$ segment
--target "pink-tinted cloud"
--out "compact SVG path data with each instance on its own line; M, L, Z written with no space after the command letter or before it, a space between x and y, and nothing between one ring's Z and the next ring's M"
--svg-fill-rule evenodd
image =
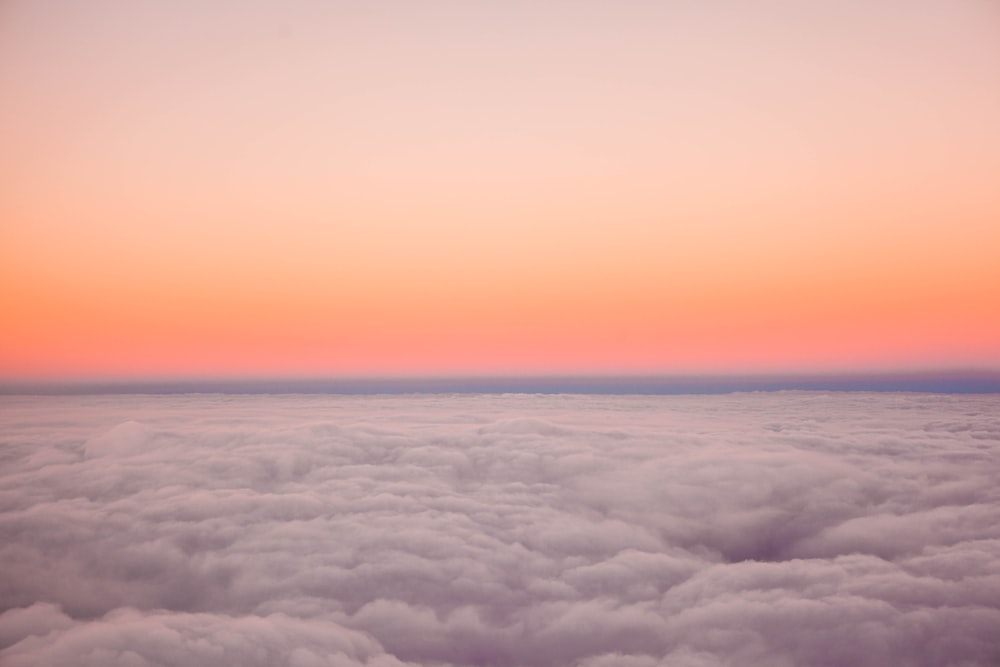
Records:
M730 665L992 665L1000 654L1000 426L997 396L781 392L716 396L224 396L2 397L5 460L0 473L0 604L0 662L6 665L435 665L642 667Z

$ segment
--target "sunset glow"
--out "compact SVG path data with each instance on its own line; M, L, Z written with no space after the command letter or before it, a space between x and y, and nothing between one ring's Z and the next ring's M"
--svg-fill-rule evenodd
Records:
M691 373L1000 367L1000 9L980 0L813 3L410 2L146 3L110 0L82 3L24 0L0 7L0 303L0 378L481 373Z

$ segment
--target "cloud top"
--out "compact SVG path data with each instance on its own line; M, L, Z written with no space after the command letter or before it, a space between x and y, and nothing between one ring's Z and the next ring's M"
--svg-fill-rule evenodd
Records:
M0 397L5 458L0 471L0 661L5 665L350 665L658 667L680 665L993 665L1000 651L1000 397L986 396L782 392L715 396L170 396Z

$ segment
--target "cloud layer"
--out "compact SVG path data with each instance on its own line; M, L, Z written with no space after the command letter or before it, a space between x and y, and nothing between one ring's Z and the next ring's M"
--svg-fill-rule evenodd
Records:
M169 396L0 397L0 663L12 667L49 664L150 666L249 665L582 666L988 666L1000 662L1000 396L778 393L713 396Z

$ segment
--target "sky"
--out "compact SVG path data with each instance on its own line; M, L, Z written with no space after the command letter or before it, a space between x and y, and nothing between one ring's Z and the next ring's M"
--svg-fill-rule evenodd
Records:
M796 3L778 0L701 2L255 1L8 0L0 10L0 349L0 378L121 378L185 376L779 372L1000 366L1000 8L987 0Z
M7 667L71 664L80 667L422 667L725 667L884 667L986 667L995 665L1000 647L1000 397L877 393L765 392L707 396L223 396L0 396L4 462L0 469L0 662Z

